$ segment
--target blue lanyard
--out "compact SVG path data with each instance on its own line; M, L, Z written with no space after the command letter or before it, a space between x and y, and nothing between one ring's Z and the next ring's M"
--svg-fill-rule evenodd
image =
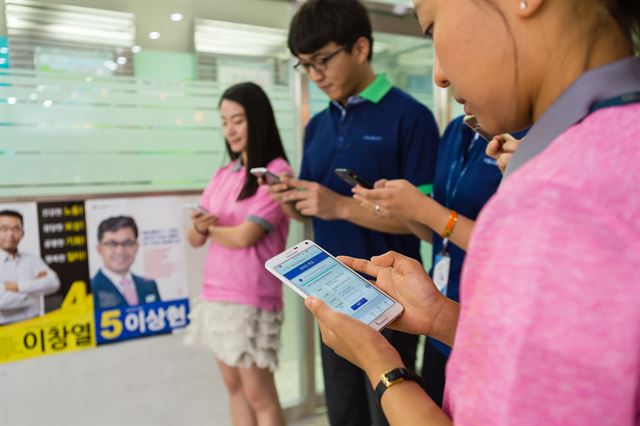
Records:
M597 110L604 108L615 106L622 106L634 103L640 102L640 92L631 92L615 97L601 101L596 103L590 108L589 113L590 114Z
M445 195L445 207L452 208L456 196L461 182L469 169L474 162L479 156L474 154L475 143L479 139L479 135L476 132L469 146L467 155L469 156L467 163L462 169L458 177L455 182L455 186L452 189L453 177L458 167L462 165L464 160L464 152L462 152L462 157L460 157L453 162L450 168L447 180Z

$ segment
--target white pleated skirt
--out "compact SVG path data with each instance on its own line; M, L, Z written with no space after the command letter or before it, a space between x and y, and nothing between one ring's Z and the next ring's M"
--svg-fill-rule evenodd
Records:
M248 368L253 364L260 368L268 368L272 372L278 367L278 353L281 343L280 337L283 318L283 312L271 312L253 306L217 301L209 301L200 299L193 302L191 311L189 315L190 322L183 342L185 346L205 348L211 351L217 359L230 366L235 367Z

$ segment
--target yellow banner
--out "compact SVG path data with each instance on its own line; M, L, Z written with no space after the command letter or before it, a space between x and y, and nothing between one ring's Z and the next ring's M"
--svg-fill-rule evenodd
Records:
M4 363L46 355L88 349L96 346L93 306L93 298L87 291L87 283L83 281L77 281L72 284L60 308L43 316L9 325L0 326L0 363Z

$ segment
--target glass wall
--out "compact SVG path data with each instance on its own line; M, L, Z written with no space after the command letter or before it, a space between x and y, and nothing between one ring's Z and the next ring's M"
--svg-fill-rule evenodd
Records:
M294 76L290 73L288 59L283 59L285 30L230 22L209 24L203 19L190 29L196 51L172 51L141 47L135 43L135 22L144 18L128 13L89 8L93 2L88 1L81 7L58 4L6 0L8 37L2 39L0 83L0 200L4 202L103 196L107 194L131 196L146 194L198 194L216 169L229 161L224 146L217 105L223 89L235 83L250 80L260 83L270 97L287 154L295 171L299 166L299 104ZM303 383L306 374L304 340L305 313L299 296L285 289L285 317L281 363L276 379L284 407L300 404L304 400ZM244 34L256 40L271 38L271 45L277 42L277 49L246 52L237 47L234 55L215 49L227 47ZM302 229L293 222L290 232L289 245L302 239ZM210 27L227 30L231 34L207 33ZM282 15L281 9L288 12L291 6L284 4L271 13ZM108 37L107 28L113 28L121 39ZM112 41L106 44L99 36Z

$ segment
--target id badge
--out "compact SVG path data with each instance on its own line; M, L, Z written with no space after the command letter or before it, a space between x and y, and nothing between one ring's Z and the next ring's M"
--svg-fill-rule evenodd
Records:
M433 271L433 280L440 293L446 296L447 292L447 288L449 277L451 258L447 252L443 251L435 256L435 263Z

